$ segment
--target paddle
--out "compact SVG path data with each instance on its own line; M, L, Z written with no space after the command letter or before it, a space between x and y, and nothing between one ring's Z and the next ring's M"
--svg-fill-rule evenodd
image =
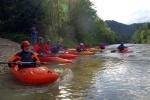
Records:
M0 64L16 64L16 62L0 62ZM37 62L22 62L22 64L35 64ZM47 64L47 62L40 62L40 64Z
M0 62L0 64L16 64L16 62ZM35 64L37 62L22 62L22 64ZM47 64L51 62L49 62L40 62L40 64ZM61 66L63 65L67 65L69 63L65 63L63 64L57 64Z

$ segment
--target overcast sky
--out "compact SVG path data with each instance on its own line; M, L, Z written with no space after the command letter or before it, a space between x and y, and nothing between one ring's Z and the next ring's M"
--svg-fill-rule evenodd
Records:
M106 20L114 20L118 22L126 24L139 23L146 22L150 22L150 5L149 0L89 0L95 4L94 9L98 10L97 11L97 14L101 19Z

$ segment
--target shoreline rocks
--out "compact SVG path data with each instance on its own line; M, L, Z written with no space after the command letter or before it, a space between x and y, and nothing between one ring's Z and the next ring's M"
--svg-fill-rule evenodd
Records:
M11 57L21 50L20 45L19 43L16 43L8 39L0 38L0 61L3 62L8 62L9 58ZM8 65L6 64L1 64L0 67L0 72L4 69L8 69Z

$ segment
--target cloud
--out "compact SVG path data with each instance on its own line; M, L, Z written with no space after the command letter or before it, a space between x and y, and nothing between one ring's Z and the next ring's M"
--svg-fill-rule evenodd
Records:
M150 20L150 16L149 18L150 11L149 0L91 0L95 5L95 6L94 10L95 9L97 10L97 14L101 19L106 20L114 20L125 24L140 23L145 22L149 22Z
M147 10L141 9L139 10L138 10L132 13L131 16L131 17L127 23L137 23L150 22L150 18L149 13L150 15L150 10Z

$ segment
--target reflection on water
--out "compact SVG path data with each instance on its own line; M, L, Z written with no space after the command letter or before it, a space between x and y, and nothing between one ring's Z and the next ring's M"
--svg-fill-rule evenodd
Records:
M92 84L95 82L91 82L92 78L93 77L94 77L95 72L97 72L99 67L101 64L101 59L98 58L92 55L88 56L80 56L76 59L74 61L76 62L72 64L62 65L54 64L50 64L49 67L53 69L53 71L57 72L60 76L59 80L58 80L54 83L53 84L40 86L30 85L24 84L17 81L11 76L9 71L8 70L0 76L3 80L0 80L0 99L3 99L20 100L20 98L22 98L21 100L27 99L42 100L46 100L65 99L70 99L74 98L83 99L85 96L83 90L87 88Z
M7 70L0 75L0 100L4 100L8 99L15 100L28 100L26 99L35 100L90 100L149 100L150 96L150 59L150 46L148 45L132 44L128 44L130 50L133 50L134 52L125 54L119 53L110 53L110 50L115 49L118 45L107 46L107 51L102 53L98 52L94 55L81 55L76 59L74 61L75 63L67 65L50 64L49 67L53 69L53 71L59 73L60 77L55 83L47 85L39 86L23 84L17 81L11 76L9 71Z
M103 57L105 60L104 66L105 68L104 70L100 70L95 76L96 83L92 85L92 88L94 87L94 89L89 88L89 89L85 90L90 94L88 97L87 95L86 99L90 98L90 96L95 100L149 100L150 96L150 79L149 81L150 73L150 56L148 56L150 52L149 47L150 46L146 46L140 45L140 47L136 47L136 50L134 47L128 48L135 51L133 53L125 54L119 54L121 53L113 54L107 54L109 53L103 54L99 54L96 56ZM143 54L145 55L147 56L143 56ZM139 45L134 45L137 46ZM115 55L120 55L118 56Z

